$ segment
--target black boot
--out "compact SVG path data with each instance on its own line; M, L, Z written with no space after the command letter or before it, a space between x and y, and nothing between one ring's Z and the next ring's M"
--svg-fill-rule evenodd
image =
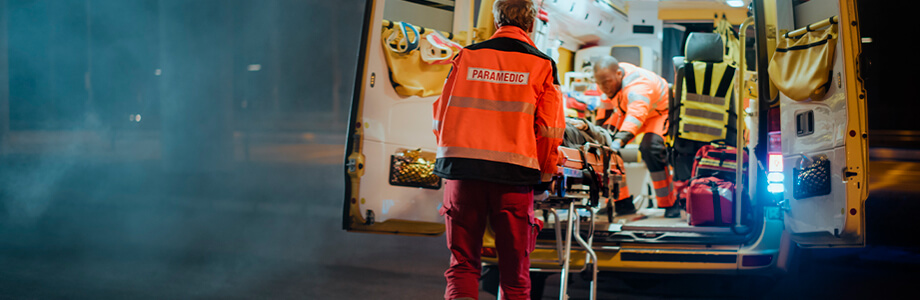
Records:
M616 215L627 215L636 213L637 210L633 202L633 196L630 196L629 198L617 201L614 202L615 211Z
M679 205L674 205L670 207L666 207L665 210L664 217L667 218L676 218L680 217L680 210L681 210Z

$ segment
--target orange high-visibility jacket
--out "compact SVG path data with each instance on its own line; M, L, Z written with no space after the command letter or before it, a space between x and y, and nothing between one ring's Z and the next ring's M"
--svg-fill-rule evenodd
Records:
M513 26L502 26L489 40L466 47L456 56L440 97L433 105L433 128L438 144L435 174L447 179L475 179L507 184L523 185L549 181L556 170L558 147L562 142L565 127L562 94L556 87L559 83L554 61L537 49L526 33L520 28Z
M603 100L598 110L599 120L610 110L615 110L615 114L604 121L603 125L610 125L616 127L618 131L615 138L622 139L625 144L640 133L651 132L664 136L667 130L669 87L665 79L654 73L629 63L620 62L619 67L623 70L624 75L620 90L613 98Z

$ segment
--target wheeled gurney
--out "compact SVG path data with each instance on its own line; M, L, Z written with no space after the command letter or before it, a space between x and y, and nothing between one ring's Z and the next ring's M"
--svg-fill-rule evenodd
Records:
M536 272L560 272L560 299L567 299L567 292L569 273L587 271L591 274L590 299L596 299L597 257L592 248L595 225L595 216L601 203L606 202L608 206L607 213L608 219L612 222L612 201L618 198L620 184L625 184L623 161L619 153L605 146L593 143L586 143L578 148L559 146L560 158L558 162L558 173L553 179L550 190L542 195L535 196L534 208L543 212L545 222L550 215L554 221L555 245L559 269L530 269ZM570 264L573 239L580 246L585 249L587 256L584 267L580 270L571 270ZM580 228L583 222L588 228L587 237L582 237ZM588 215L587 221L580 217L579 211L586 211ZM497 299L501 299L500 290Z

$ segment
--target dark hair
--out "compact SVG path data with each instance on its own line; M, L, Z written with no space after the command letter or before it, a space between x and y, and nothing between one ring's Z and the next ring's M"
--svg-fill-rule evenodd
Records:
M507 25L516 26L525 30L531 30L537 15L537 9L533 2L529 0L496 0L493 5L493 15L495 23L500 27Z

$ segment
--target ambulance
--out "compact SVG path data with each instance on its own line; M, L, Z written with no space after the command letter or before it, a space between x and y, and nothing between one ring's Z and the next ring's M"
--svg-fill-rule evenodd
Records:
M733 99L728 110L734 130L722 130L750 158L734 167L737 178L730 223L719 226L690 226L686 210L680 218L663 218L663 209L655 207L655 194L635 143L622 148L628 186L639 214L605 217L603 199L594 207L534 212L545 223L531 258L533 279L545 274L593 271L615 274L712 274L778 277L794 267L801 248L865 247L865 204L868 194L868 137L866 96L856 1L849 0L774 1L766 0L629 1L625 0L535 0L541 10L531 38L539 49L555 60L564 95L592 108L591 58L606 54L659 74L672 85L672 96L678 104L688 91L687 74L692 72L697 85L723 81L731 86L724 98ZM450 69L450 59L461 47L486 40L494 32L491 11L493 1L403 0L367 1L345 152L345 189L342 228L350 232L438 236L446 231L440 213L444 181L429 173L438 149L432 131L432 106ZM575 235L591 243L571 243L567 256L561 253L559 224L576 223ZM497 262L491 233L484 235L483 261L484 274L496 271ZM695 60L704 65L730 65L735 72L715 79L713 70L692 67ZM591 111L581 112L569 106L566 113L574 118L590 118ZM498 278L483 275L483 285L492 293ZM541 280L534 280L534 291L540 290Z

